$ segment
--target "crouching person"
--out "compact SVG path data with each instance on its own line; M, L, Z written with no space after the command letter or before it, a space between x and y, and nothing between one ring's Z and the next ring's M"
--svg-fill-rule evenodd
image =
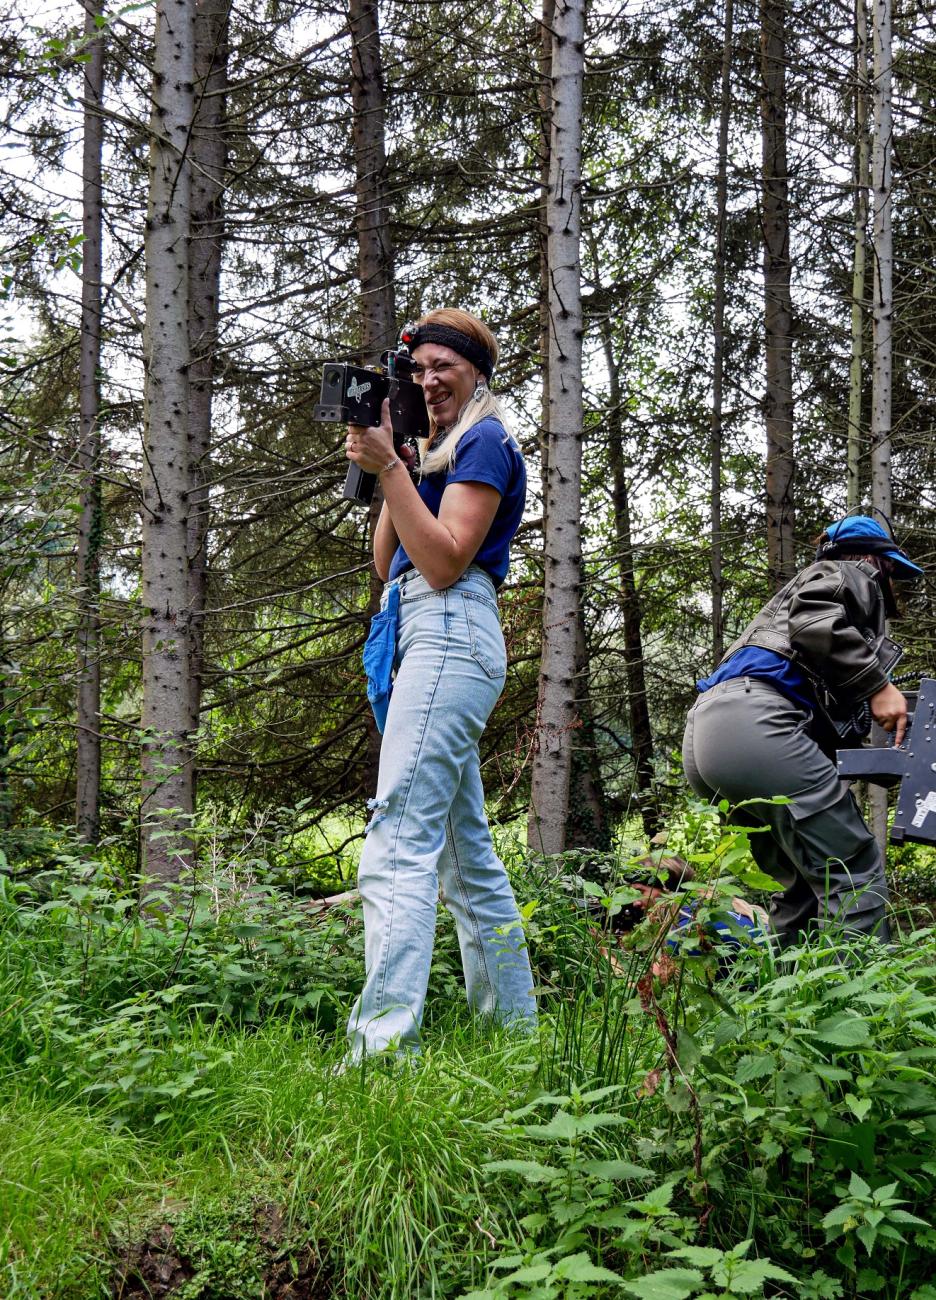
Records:
M851 515L831 525L821 537L815 559L770 600L729 649L716 671L697 685L701 693L688 716L683 745L684 772L694 791L710 801L726 798L733 804L785 795L786 804L758 803L732 812L735 820L766 829L750 838L752 853L761 869L783 886L773 899L769 918L782 944L790 944L814 926L836 923L848 934L888 938L888 895L883 856L848 786L838 778L835 749L858 742L873 717L901 743L906 728L907 702L888 676L901 653L885 634L885 619L898 613L893 582L918 578L922 572L873 518Z

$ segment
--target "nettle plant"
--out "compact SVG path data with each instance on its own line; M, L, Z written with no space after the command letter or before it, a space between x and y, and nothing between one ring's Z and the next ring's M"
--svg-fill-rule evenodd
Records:
M582 1297L627 1293L645 1300L681 1300L705 1290L707 1298L762 1294L767 1282L795 1280L788 1272L764 1259L747 1259L749 1240L729 1250L685 1244L701 1230L697 1211L674 1204L685 1170L648 1189L645 1185L656 1177L654 1170L616 1156L608 1135L625 1130L634 1143L637 1119L620 1111L594 1110L595 1105L621 1099L618 1086L559 1096L545 1096L487 1126L494 1134L526 1137L541 1158L489 1161L484 1170L520 1179L519 1200L531 1208L518 1221L524 1234L515 1251L505 1253L494 1265L495 1275L486 1288L466 1293L462 1300L577 1300ZM694 1267L675 1266L646 1272L645 1261L652 1258L686 1262ZM545 1107L554 1110L547 1123L522 1122Z
M258 1024L278 1014L330 1032L345 1014L345 1007L359 987L363 965L361 928L356 908L334 907L323 913L308 912L277 888L253 882L248 890L215 878L208 889L198 879L167 891L165 899L151 895L141 916L136 898L116 887L98 863L77 860L38 890L24 883L0 880L0 987L13 989L2 1048L11 1064L59 1087L63 1096L78 1092L105 1105L118 1122L164 1122L178 1103L209 1096L230 1062L224 1032Z
M664 926L639 925L618 953L602 940L581 957L601 964L602 979L577 974L560 1005L542 1078L566 1088L498 1121L532 1144L535 1159L489 1164L488 1176L511 1182L510 1203L521 1206L520 1233L499 1260L486 1289L472 1293L473 1300L631 1294L653 1300L769 1293L813 1300L873 1296L934 1300L936 1156L936 938L930 930L915 931L893 949L828 928L780 957L765 944L729 949L705 933L705 920L724 909L741 881L750 889L771 886L751 862L747 827L714 827L707 809L693 850L681 845L703 875L693 924L673 946ZM610 883L587 887L611 913L626 898ZM545 1123L530 1123L533 1112L545 1113Z

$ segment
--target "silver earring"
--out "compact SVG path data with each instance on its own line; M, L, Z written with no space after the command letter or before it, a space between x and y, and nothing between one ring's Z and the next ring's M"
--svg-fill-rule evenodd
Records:
M484 399L488 392L487 386L483 379L479 377L476 383L473 395L473 401L480 402Z

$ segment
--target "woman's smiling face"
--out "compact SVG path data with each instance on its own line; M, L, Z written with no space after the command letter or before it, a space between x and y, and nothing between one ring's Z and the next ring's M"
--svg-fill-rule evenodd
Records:
M426 343L416 347L412 354L414 363L413 379L422 386L428 411L438 427L446 429L454 425L465 403L472 397L479 372L473 364L452 349L440 344Z

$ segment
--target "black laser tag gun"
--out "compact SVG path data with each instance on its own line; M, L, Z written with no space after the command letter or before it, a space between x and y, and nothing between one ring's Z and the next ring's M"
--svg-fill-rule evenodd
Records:
M429 437L429 420L422 389L410 378L414 362L404 346L384 353L379 367L369 368L338 362L326 362L323 372L319 402L314 409L314 418L321 421L376 426L381 423L381 407L385 398L389 398L394 447L398 451L406 440ZM365 472L352 462L349 466L342 497L368 506L372 502L377 476Z
M912 713L903 746L899 750L893 746L893 737L874 724L871 734L871 743L858 748L837 751L839 776L850 780L862 780L886 787L899 786L898 800L889 838L894 844L908 840L932 845L936 843L936 679L922 678L918 692L905 692Z

